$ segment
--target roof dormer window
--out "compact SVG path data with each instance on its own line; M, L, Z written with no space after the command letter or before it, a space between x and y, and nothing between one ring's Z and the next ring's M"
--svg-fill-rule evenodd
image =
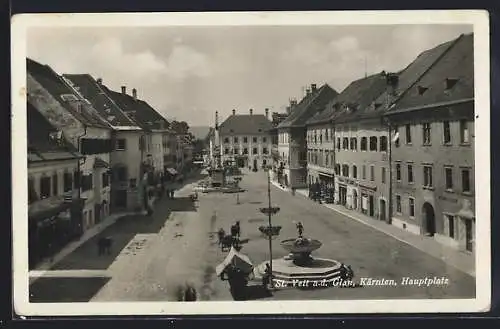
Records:
M445 81L445 89L448 90L452 89L456 84L458 81L458 79L450 78L446 78Z
M428 89L427 87L424 87L420 85L417 87L418 93L419 95L423 95Z

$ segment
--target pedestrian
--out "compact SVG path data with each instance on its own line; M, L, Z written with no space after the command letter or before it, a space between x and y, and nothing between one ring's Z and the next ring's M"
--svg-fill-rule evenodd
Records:
M267 290L271 279L271 271L270 264L268 263L266 263L265 266L264 274L262 278L262 284Z

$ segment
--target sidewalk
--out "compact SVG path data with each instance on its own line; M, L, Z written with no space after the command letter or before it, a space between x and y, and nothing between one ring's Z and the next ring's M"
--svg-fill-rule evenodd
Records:
M430 237L419 235L404 231L394 226L381 221L348 209L340 205L322 203L321 205L349 218L357 221L374 229L386 234L427 254L441 260L447 264L454 267L471 276L475 277L475 261L474 257L465 253L442 244ZM308 198L308 191L303 189L297 189L295 194ZM286 192L291 192L290 189L281 187L276 181L270 181L274 186Z

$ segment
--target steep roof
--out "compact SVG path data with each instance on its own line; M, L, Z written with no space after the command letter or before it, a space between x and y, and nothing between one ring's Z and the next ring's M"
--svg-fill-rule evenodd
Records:
M382 74L376 74L359 79L352 82L335 98L327 104L313 117L307 121L307 125L329 122L327 121L331 120L336 112L341 111L348 108L357 112L364 110L376 98L385 90L386 80Z
M58 131L31 103L27 102L27 131L28 153L28 162L51 160L77 159L80 156L75 147L61 136L59 143L56 137L58 132Z
M288 128L296 126L302 126L306 124L307 120L316 114L320 110L324 108L324 106L338 95L338 92L331 88L328 84L325 84L316 91L306 96L295 106L293 108L289 116L282 122L278 125L277 129L284 128Z
M127 116L120 108L106 93L101 86L93 77L88 74L64 74L63 76L70 81L87 100L89 100L94 107L107 122L114 127L132 127L139 128L138 124Z
M393 107L389 110L388 114L419 107L420 106L451 102L461 100L466 100L474 98L474 84L473 33L461 36L452 42L445 53L409 88L401 95Z
M169 122L147 103L143 100L135 99L129 95L111 90L103 85L102 88L118 105L126 113L131 113L132 119L144 129L150 130L153 129L167 129L169 126Z
M272 127L271 122L267 119L265 115L259 114L244 115L242 114L237 114L231 115L219 126L219 132L221 135L232 134L238 134L253 135L266 134Z
M99 115L91 105L86 103L64 80L64 79L55 72L50 66L41 64L31 59L27 58L27 72L48 92L69 112L79 121L85 125L104 128L109 128L109 126L105 120ZM72 95L77 99L81 101L82 106L80 111L75 110L68 102L62 99L61 95Z

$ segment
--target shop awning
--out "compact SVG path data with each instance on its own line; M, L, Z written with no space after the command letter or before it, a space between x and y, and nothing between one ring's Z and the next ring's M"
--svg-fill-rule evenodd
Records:
M166 169L167 173L168 173L172 175L176 175L179 173L173 168L168 168Z

